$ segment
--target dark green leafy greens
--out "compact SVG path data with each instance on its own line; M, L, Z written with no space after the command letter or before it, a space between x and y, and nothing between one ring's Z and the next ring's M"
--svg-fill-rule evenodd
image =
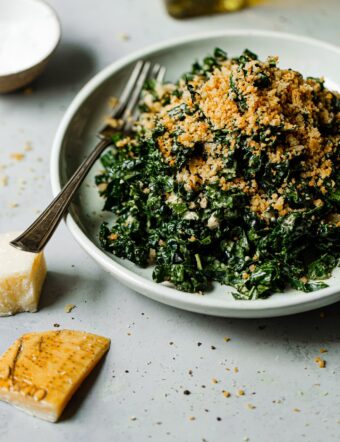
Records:
M121 137L116 134L113 141L116 146L101 157L103 172L95 178L105 202L104 210L113 212L116 217L112 227L105 222L100 228L100 241L104 248L119 257L125 258L143 267L154 264L153 278L156 282L171 281L178 289L188 292L207 291L212 281L232 286L238 291L232 294L238 299L259 299L284 290L289 285L299 290L308 292L328 286L324 280L330 277L339 260L340 254L339 221L338 217L340 201L339 145L328 153L328 159L335 165L330 176L324 181L325 193L302 177L304 154L278 162L270 162L265 151L255 152L242 132L216 128L209 123L216 145L229 146L232 141L236 147L223 156L223 167L217 175L227 181L242 175L247 181L256 180L261 190L271 197L284 182L291 183L285 189L285 200L292 210L280 217L275 209L269 210L267 218L260 217L251 210L250 196L236 186L223 190L218 183L204 182L190 190L177 179L178 172L186 168L194 155L204 157L204 147L198 143L192 149L180 143L180 129L171 133L173 163L166 162L159 148L158 139L166 132L159 120L150 136L141 126L123 148L118 146ZM193 115L201 122L205 118L197 101L197 92L191 83L195 77L206 80L227 60L226 52L216 48L214 55L204 59L202 64L196 62L190 72L168 93L158 97L155 83L148 82L145 89L165 107L173 97L181 98L185 89L190 92L194 104L190 107L183 103L172 107L167 114L178 123ZM259 130L251 135L251 140L265 145L268 150L273 151L282 144L287 132L283 125L259 126ZM270 59L268 68L256 73L252 85L263 94L273 80L268 69L276 67L276 63ZM229 79L233 99L241 115L248 110L247 98L239 88L232 73ZM255 64L258 56L247 50L234 61L245 73L249 63ZM323 136L339 134L339 120L334 120L320 128ZM334 95L331 111L336 115L340 111L339 99ZM325 87L320 79L312 79L320 84L320 90ZM142 103L141 108L146 113L149 107ZM322 205L312 204L322 198Z

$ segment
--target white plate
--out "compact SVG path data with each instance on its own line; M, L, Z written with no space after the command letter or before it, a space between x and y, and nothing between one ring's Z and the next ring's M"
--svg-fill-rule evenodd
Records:
M108 97L119 95L126 78L136 60L142 58L161 63L167 68L167 79L175 80L184 72L188 70L195 59L200 59L211 52L217 46L226 50L230 56L238 55L247 47L263 58L272 55L279 55L281 67L290 67L299 71L306 75L325 77L329 87L340 89L336 84L340 67L340 49L328 44L304 37L272 32L239 30L202 34L156 45L128 56L112 64L98 74L82 88L69 107L59 127L54 142L51 163L51 175L53 191L56 195L75 168L96 143L96 130L101 126L104 116L108 114ZM100 169L100 164L97 162L81 189L71 208L66 220L67 225L79 244L106 270L129 287L155 300L181 309L218 316L255 318L286 315L309 310L333 303L340 299L340 268L335 271L328 288L310 293L304 293L294 290L274 295L268 299L253 301L237 301L229 294L226 286L215 285L213 291L204 296L185 293L152 281L150 269L141 269L131 263L108 254L100 248L98 240L98 227L104 219L111 220L113 215L101 212L103 201L99 198L94 183L94 177Z

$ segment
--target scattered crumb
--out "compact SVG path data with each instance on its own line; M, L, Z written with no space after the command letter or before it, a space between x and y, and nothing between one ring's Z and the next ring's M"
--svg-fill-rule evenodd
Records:
M323 359L319 357L317 357L313 360L319 365L319 368L325 368L326 366L326 361Z
M8 185L9 179L9 177L5 175L6 176L0 176L0 187L4 187Z
M16 208L20 205L18 203L12 202L8 204L8 207L11 208Z
M68 304L64 307L64 311L67 313L69 313L77 306L73 304Z
M296 412L300 412L302 411L298 408L294 408L293 411Z
M201 346L202 344L203 343L199 342L198 341L197 346Z
M227 398L231 396L231 393L229 391L223 390L222 392L224 397L226 397Z
M244 396L245 395L245 391L243 389L239 389L237 393L238 396Z
M189 419L191 421L193 421L197 419L193 416L190 416Z
M137 419L137 417L133 416L131 416L130 419L132 421L136 421Z
M319 352L320 350L320 353L327 353L328 351L328 350L324 348L320 348Z
M248 409L254 409L257 407L253 405L254 404L248 403L247 406Z
M24 147L24 151L28 152L33 150L32 146L31 146L30 142L26 142L25 146Z
M126 41L130 40L130 36L126 33L118 33L117 36L118 39L122 41Z
M239 371L238 367L234 367L234 373L238 373Z
M183 391L183 394L185 395L189 395L192 393L190 391L186 389L186 390Z
M119 99L117 97L113 96L112 95L109 99L108 103L111 108L115 108L119 103Z
M212 382L213 384L217 384L218 382L219 381L215 378L212 378Z
M216 348L216 347L212 345L211 348L213 350L217 349Z
M10 154L10 158L15 160L16 161L21 161L25 158L25 154L18 152L14 152Z
M225 342L229 342L231 339L230 338L225 336L224 339Z
M55 327L58 328L60 327L60 324L56 323L52 325Z
M217 419L216 417L217 421L221 421L222 420L221 417L217 417Z

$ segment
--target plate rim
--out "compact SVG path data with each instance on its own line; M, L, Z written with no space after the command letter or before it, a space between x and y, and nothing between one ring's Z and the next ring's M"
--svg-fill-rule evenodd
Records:
M126 268L112 259L86 236L86 235L69 212L65 218L66 224L71 233L84 250L107 271L130 288L148 297L158 301L181 309L220 316L249 317L260 317L279 316L306 311L328 305L340 299L340 288L331 287L299 296L282 302L279 295L263 299L252 301L221 299L209 298L209 295L201 296L197 294L185 293L147 279ZM340 57L340 47L318 39L290 33L252 29L235 29L231 30L219 30L212 32L200 32L154 44L133 52L113 62L94 75L79 91L69 105L60 122L53 141L50 162L50 177L53 195L57 195L61 189L61 166L60 161L62 144L69 125L74 115L86 98L110 76L126 65L155 52L188 43L221 37L254 36L282 39L304 43L326 49L335 53ZM306 295L305 299L301 296Z

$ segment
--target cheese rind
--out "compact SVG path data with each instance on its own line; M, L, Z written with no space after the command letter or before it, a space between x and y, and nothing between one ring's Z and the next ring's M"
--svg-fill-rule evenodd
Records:
M51 331L26 334L16 341L0 358L0 400L10 403L32 415L52 422L56 422L74 393L83 381L110 347L110 340L106 338L85 332L69 330Z
M22 312L33 312L37 311L41 291L47 272L46 264L43 252L37 254L26 252L16 249L8 243L20 234L18 232L12 233L0 234L0 316L7 316Z

